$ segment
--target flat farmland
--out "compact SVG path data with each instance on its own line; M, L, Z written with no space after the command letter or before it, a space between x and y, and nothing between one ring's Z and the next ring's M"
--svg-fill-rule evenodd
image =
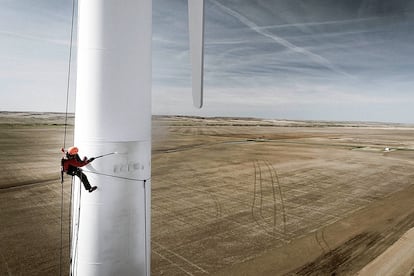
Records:
M152 193L152 275L332 275L353 275L389 247L414 225L413 186L414 127L404 125L373 123L294 121L229 118L204 118L157 116L153 118ZM69 217L70 178L63 187L63 233L60 229L62 192L59 177L60 148L63 142L64 118L58 114L35 114L3 113L0 122L1 157L0 203L0 275L58 275L60 270L67 274L69 242L68 223ZM74 127L70 125L67 138L70 144Z

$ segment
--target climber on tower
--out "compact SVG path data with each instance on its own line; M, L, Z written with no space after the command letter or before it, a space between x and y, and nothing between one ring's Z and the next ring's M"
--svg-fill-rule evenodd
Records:
M61 159L62 173L64 172L72 176L78 176L87 191L92 192L97 189L97 186L91 186L86 175L82 171L81 167L82 167L92 162L95 158L88 159L85 156L83 160L78 156L78 148L73 146L68 149L64 157ZM65 153L64 149L61 150ZM63 175L62 178L63 180Z

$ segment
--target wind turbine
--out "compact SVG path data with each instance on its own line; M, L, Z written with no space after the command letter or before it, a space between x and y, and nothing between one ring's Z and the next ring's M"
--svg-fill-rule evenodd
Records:
M75 131L75 145L79 148L82 155L91 156L115 152L88 165L84 170L91 183L98 186L98 190L92 193L83 193L79 182L74 185L72 229L71 275L150 275L151 167L151 78L152 0L80 0L78 6L78 48ZM188 0L190 40L193 80L192 84L194 105L200 108L202 104L203 66L203 26L204 0Z

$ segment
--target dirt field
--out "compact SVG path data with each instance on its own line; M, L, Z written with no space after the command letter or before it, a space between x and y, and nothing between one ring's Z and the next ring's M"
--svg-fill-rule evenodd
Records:
M305 122L212 118L155 117L153 125L152 194L152 275L353 275L389 247L414 225L413 186L414 127L402 125L335 122ZM0 113L0 163L2 168L0 182L0 275L58 275L60 270L66 275L68 270L68 220L70 180L66 179L63 191L63 227L61 252L61 190L59 171L60 149L63 143L64 119L60 114L38 114ZM68 146L72 138L72 126L68 130Z

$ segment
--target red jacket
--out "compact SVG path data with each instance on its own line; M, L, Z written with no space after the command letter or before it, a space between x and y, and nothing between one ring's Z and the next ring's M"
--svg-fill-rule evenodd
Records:
M85 157L82 161L80 158L78 154L77 154L74 156L68 155L67 153L66 157L62 158L62 168L64 172L68 172L69 168L72 167L82 167L86 165L91 162Z

